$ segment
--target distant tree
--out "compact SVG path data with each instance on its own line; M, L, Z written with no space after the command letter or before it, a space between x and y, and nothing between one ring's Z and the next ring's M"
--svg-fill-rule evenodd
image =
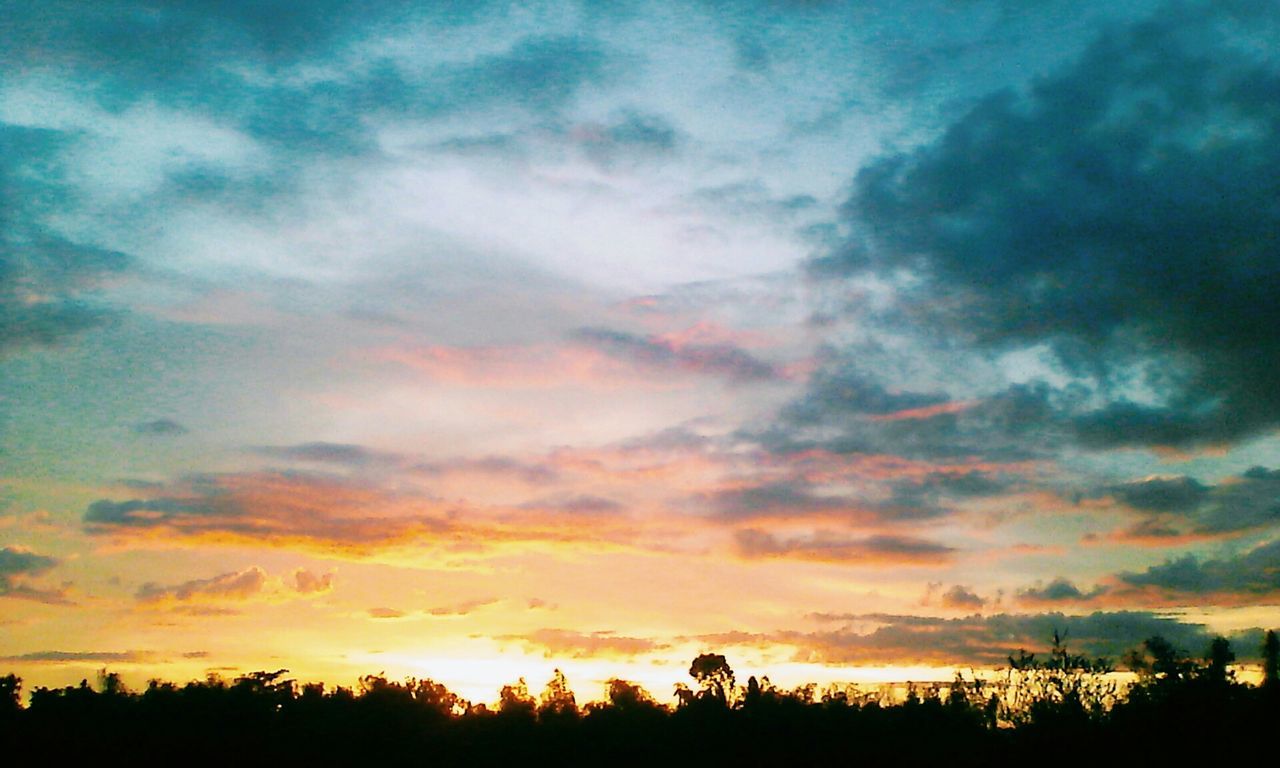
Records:
M537 703L530 693L525 679L521 677L514 685L506 685L501 688L498 710L500 714L511 716L526 716L531 717L536 713Z
M655 709L660 707L650 694L641 686L619 678L613 678L606 683L606 696L610 705L620 710L627 711L641 709Z
M104 668L98 672L98 689L102 694L110 696L118 696L127 695L129 692L127 687L123 682L119 674L114 672L109 672Z
M7 717L14 715L21 709L21 701L20 697L23 680L12 673L0 678L0 718Z
M538 711L541 718L552 717L570 718L578 716L579 712L574 693L570 690L563 672L558 668L553 671L553 676L548 682L541 696L541 703Z
M1268 690L1280 690L1280 640L1274 630L1268 630L1265 634L1262 650L1263 662L1263 687Z
M689 673L702 687L699 698L709 699L728 705L733 694L734 674L724 655L707 653L697 656L690 665Z
M1188 677L1195 668L1194 662L1187 658L1186 653L1178 649L1163 637L1158 635L1148 638L1143 642L1141 651L1131 652L1126 658L1127 666L1142 677L1166 681L1175 681Z
M461 715L469 709L470 703L451 691L444 685L429 679L415 680L411 679L408 685L413 701L431 711L446 716Z
M1223 684L1234 678L1228 667L1236 659L1229 642L1225 637L1217 636L1211 642L1208 655L1208 663L1203 672L1206 679L1213 683Z

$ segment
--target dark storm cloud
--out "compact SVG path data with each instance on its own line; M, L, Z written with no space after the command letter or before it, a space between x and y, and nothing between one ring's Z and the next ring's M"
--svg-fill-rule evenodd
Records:
M774 366L752 355L740 347L723 343L677 343L661 337L639 335L602 328L582 328L573 335L576 340L612 356L658 369L678 370L722 376L737 382L765 381L779 378L780 373Z
M1263 467L1253 467L1240 475L1226 478L1215 485L1207 485L1187 476L1143 479L1104 487L1095 492L1094 496L1109 496L1139 512L1152 514L1150 518L1140 521L1132 532L1158 536L1162 529L1173 535L1184 533L1203 535L1230 535L1280 524L1280 470L1269 470Z
M845 246L811 264L815 276L911 273L915 282L905 292L909 316L983 350L1000 351L1046 345L1065 369L1090 384L1105 400L1058 411L1053 418L1085 447L1184 446L1240 440L1280 425L1280 380L1273 362L1280 356L1280 244L1280 74L1248 41L1274 32L1276 17L1266 2L1241 2L1228 6L1173 4L1146 22L1103 34L1073 67L1035 83L1025 95L997 92L960 117L934 142L871 164L857 175L854 193L844 208L854 234ZM1156 394L1140 401L1133 393L1139 387Z
M1247 598L1280 593L1280 540L1264 544L1242 554L1214 559L1199 559L1191 555L1168 561L1140 572L1119 574L1118 578L1124 585L1135 587L1151 587L1171 593L1192 596L1210 594Z
M93 290L106 277L123 272L131 261L125 254L68 239L49 227L48 220L74 202L74 195L62 180L64 170L59 154L74 139L61 132L0 123L0 355L35 346L49 346L114 319L117 313L94 299Z

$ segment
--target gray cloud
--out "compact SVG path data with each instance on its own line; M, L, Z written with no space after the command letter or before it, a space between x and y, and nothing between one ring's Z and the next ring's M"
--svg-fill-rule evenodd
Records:
M948 608L967 610L979 610L984 606L986 601L970 589L961 585L954 585L949 589L941 594L940 599L941 605Z
M134 430L137 434L152 436L168 437L186 434L189 430L178 422L168 419L158 419L151 421L143 422L135 425Z
M742 529L735 532L734 541L739 554L747 558L784 558L871 566L917 564L936 564L946 561L955 552L953 548L923 539L903 536L877 535L864 538L853 538L829 531L819 531L815 534L784 539L759 529Z
M738 382L764 381L778 378L781 374L774 366L733 345L720 343L704 344L693 343L679 344L657 337L646 337L625 332L601 328L582 328L573 337L580 342L627 361L636 362L655 368L719 375Z
M846 625L836 630L813 632L777 632L764 637L770 641L790 643L797 648L797 658L826 664L919 663L1006 666L1009 655L1020 649L1036 652L1047 651L1055 631L1066 638L1070 651L1092 657L1105 657L1115 662L1147 638L1159 634L1176 646L1198 652L1207 647L1212 636L1205 626L1147 612L1121 611L1071 615L1061 613L976 615L954 619L884 614L815 615L818 620ZM1254 644L1241 642L1237 651L1243 655L1252 652Z
M1174 536L1186 533L1205 535L1231 535L1246 531L1267 528L1280 523L1280 470L1269 470L1263 467L1253 467L1240 475L1227 478L1215 485L1207 485L1187 476L1143 479L1104 487L1095 492L1094 496L1110 496L1139 512L1153 515L1137 523L1130 532L1136 535L1159 536L1163 534Z
M71 602L66 593L66 588L46 588L31 584L30 579L41 575L58 565L58 560L23 548L7 546L0 549L0 598L9 598L22 599L54 605L67 605Z
M1073 582L1062 577L1058 577L1043 585L1039 584L1019 590L1017 594L1019 601L1032 604L1075 602L1083 602L1104 594L1106 590L1101 587L1096 587L1088 592L1081 591Z
M1234 594L1239 600L1280 593L1280 539L1259 546L1242 554L1214 559L1198 559L1190 554L1141 571L1120 573L1118 579L1122 584L1132 587L1152 587L1177 595L1192 596L1214 594L1230 599Z
M916 282L905 294L912 316L980 349L1000 351L1046 345L1065 369L1089 384L1104 401L1057 412L1057 417L1083 445L1096 448L1149 445L1186 446L1243 439L1280 425L1280 382L1271 361L1280 355L1280 309L1272 298L1280 292L1279 210L1280 118L1280 74L1232 35L1276 24L1261 2L1229 5L1171 5L1151 20L1103 35L1072 68L1035 84L1025 96L1004 92L993 95L953 122L941 139L903 154L887 157L861 170L845 212L856 234L843 248L812 263L814 275L911 272ZM1133 393L1145 387L1155 399L1140 399Z
M575 495L557 495L533 500L520 505L524 509L544 510L571 514L586 515L614 514L625 510L623 505L609 498L587 494L577 494Z
M119 663L154 663L159 659L155 652L133 650L117 652L101 651L70 651L46 650L11 656L0 657L0 660L7 662L66 663L89 663L96 664Z
M282 446L265 446L255 447L252 451L265 456L292 461L342 465L356 467L377 464L395 463L401 458L395 455L375 451L361 445L323 442L311 442L299 444Z
M817 389L810 387L783 410L774 424L758 432L744 431L744 437L758 441L766 450L787 455L817 448L841 454L891 454L919 460L956 460L979 457L992 461L1015 461L1045 458L1064 445L1071 428L1062 414L1074 405L1079 393L1056 389L1042 382L1011 385L993 394L968 402L948 401L941 394L887 393L882 400L878 386L848 399L832 398L820 375Z

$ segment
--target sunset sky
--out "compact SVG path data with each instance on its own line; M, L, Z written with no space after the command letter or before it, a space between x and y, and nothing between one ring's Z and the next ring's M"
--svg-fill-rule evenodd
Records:
M832 2L184 2L0 1L0 667L35 685L67 685L109 667L132 685L288 667L295 678L352 686L359 674L431 677L481 701L523 674L535 691L557 666L586 700L612 675L642 681L664 702L699 651L723 652L739 675L767 673L777 682L902 680L990 666L1065 629L1072 649L1115 657L1156 633L1197 654L1215 632L1232 636L1243 660L1255 655L1259 628L1280 626L1280 47L1280 7L1272 0L1202 2L955 0Z

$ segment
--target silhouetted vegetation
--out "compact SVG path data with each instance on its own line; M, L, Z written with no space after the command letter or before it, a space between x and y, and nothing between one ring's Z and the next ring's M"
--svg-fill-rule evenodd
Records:
M1124 659L1137 680L1125 687L1108 661L1071 654L1065 637L1055 635L1051 651L1044 658L1018 650L1001 676L906 687L901 696L849 686L777 688L764 676L739 685L725 656L707 653L696 657L688 670L695 687L679 685L668 707L638 685L618 678L608 681L602 700L582 706L558 669L537 697L523 679L501 689L496 708L470 703L431 679L389 680L380 675L361 677L356 689L297 683L284 669L251 673L229 681L213 676L181 685L154 680L142 691L130 691L113 672L62 689L35 688L22 706L22 681L13 675L0 678L0 744L9 758L87 760L107 758L135 763L170 763L219 759L252 764L433 765L437 764L756 765L1086 765L1088 760L1162 766L1223 761L1268 753L1280 706L1276 635L1268 631L1262 651L1264 682L1256 687L1237 680L1231 666L1236 657L1227 640L1218 637L1197 657L1154 636Z

